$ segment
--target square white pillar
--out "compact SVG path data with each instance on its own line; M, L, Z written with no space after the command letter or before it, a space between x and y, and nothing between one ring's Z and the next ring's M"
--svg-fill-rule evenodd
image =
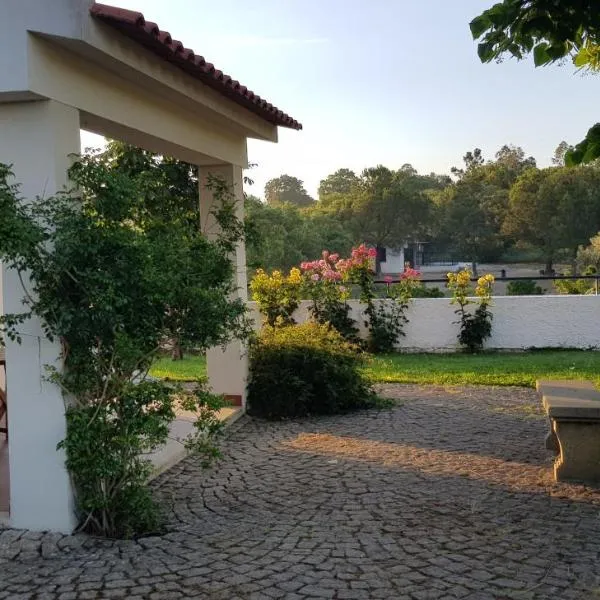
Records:
M245 344L236 340L227 345L225 349L218 347L207 350L207 367L209 382L211 387L215 393L223 394L234 403L245 406L248 369L247 349ZM199 167L199 181L201 224L202 230L209 239L214 239L219 233L219 227L211 213L217 205L218 200L214 196L208 185L208 181L211 176L219 178L226 182L235 196L236 208L236 215L240 220L244 220L244 204L242 168L234 164L220 165ZM236 296L247 302L247 281L245 244L243 240L237 244L233 259L235 265L237 289Z
M47 339L43 333L40 320L34 317L19 328L22 333L22 344L6 341L6 366L9 444L10 492L10 525L17 528L71 532L76 524L72 491L63 453L55 448L66 434L64 398L59 388L45 380L45 365L61 366L60 345ZM71 155L80 153L80 121L78 110L53 101L0 104L0 162L11 164L23 198L29 200L39 196L52 196L67 185L67 170L72 161ZM3 306L5 313L22 312L23 289L15 272L3 266L2 273Z

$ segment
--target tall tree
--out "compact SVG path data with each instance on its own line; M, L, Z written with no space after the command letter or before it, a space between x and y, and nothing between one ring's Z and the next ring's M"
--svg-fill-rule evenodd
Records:
M593 167L589 167L566 168L529 169L521 175L511 190L509 210L504 226L505 232L542 250L546 261L546 272L551 273L558 250L565 249L570 251L574 260L579 246L585 242L600 229L600 171Z
M246 199L246 219L255 234L247 242L247 263L249 268L278 269L286 270L306 260L312 260L320 255L323 249L347 255L353 244L353 238L346 223L325 212L314 209L301 209L289 204L272 207L253 197Z
M483 157L482 152L480 148L475 148L472 152L468 151L463 157L463 161L465 165L465 168L453 167L451 169L451 173L459 178L461 178L467 173L483 165L485 161Z
M472 263L472 272L477 273L477 262L497 259L503 250L501 232L501 221L504 215L505 198L506 192L498 187L480 180L464 179L446 188L435 196L439 222L439 237L443 240L459 255Z
M284 174L279 177L269 180L265 186L265 201L271 206L280 206L287 203L299 207L308 207L315 201L307 192L301 180L293 176Z
M536 165L535 158L527 156L521 147L510 144L502 146L491 161L485 161L479 148L464 155L465 168L452 170L459 178L459 182L444 195L438 196L438 210L440 217L438 238L445 241L458 253L472 262L474 270L476 262L484 260L497 260L510 241L502 232L502 226L508 210L510 188L521 174Z
M353 170L342 168L329 175L321 181L318 189L319 201L333 194L349 194L357 184L359 179Z
M526 157L524 151L521 147L510 144L511 145L505 145L495 154L496 162L515 171L523 171L527 169L536 167L536 160L532 157Z
M403 170L396 172L380 165L373 168L365 169L361 175L361 180L353 198L350 210L355 233L361 240L376 246L387 246L393 248L400 248L408 241L416 241L427 234L430 226L433 206L426 189L435 187L435 182Z
M566 141L561 141L555 150L552 159L552 164L558 167L562 167L566 165L566 155L569 151L573 150L573 146L569 145Z

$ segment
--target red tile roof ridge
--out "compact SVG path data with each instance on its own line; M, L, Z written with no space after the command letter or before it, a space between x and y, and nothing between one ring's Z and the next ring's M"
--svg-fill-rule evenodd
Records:
M184 47L183 43L177 40L173 40L169 32L160 30L157 24L146 20L142 13L96 2L90 9L91 16L111 26L165 60L174 64L193 77L208 85L234 102L244 107L272 124L298 130L302 129L302 125L297 121L238 82L228 75L217 69L202 56L198 55L192 50Z

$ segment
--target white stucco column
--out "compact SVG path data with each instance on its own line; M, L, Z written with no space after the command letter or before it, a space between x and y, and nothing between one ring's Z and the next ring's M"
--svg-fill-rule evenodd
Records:
M71 532L75 524L72 492L63 452L57 451L56 446L65 436L64 402L60 389L45 380L45 365L59 366L60 346L44 338L39 318L33 318L20 327L22 344L6 341L10 485L10 525L17 528ZM69 154L80 154L79 114L76 109L51 101L39 101L5 104L0 104L0 162L12 164L16 182L21 183L21 194L26 199L52 195L67 185L66 171L71 161ZM4 313L21 312L24 293L16 273L4 267L2 271Z
M246 400L246 388L248 368L247 351L245 344L235 340L224 348L212 348L207 351L207 366L209 382L214 392L224 394L232 401L245 406ZM244 219L243 175L241 166L229 165L203 166L199 168L200 208L202 229L209 238L213 238L219 233L219 229L211 213L217 202L207 184L210 175L221 178L229 185L236 198L236 213L239 219ZM236 267L237 296L247 302L247 282L245 244L242 240L237 246L233 259Z

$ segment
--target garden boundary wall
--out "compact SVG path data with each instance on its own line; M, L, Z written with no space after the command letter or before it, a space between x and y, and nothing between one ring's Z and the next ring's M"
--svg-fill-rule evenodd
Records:
M491 337L485 343L485 349L510 350L522 350L532 348L577 348L581 349L600 348L600 296L543 295L539 296L510 296L494 297L491 309L493 316ZM405 314L409 320L404 329L405 336L400 337L397 346L399 350L410 352L450 352L458 350L457 336L459 328L457 324L456 306L451 305L448 298L412 299ZM352 316L361 330L361 336L365 334L363 310L364 306L357 300L348 300ZM293 316L299 324L307 320L309 302L305 300ZM250 315L254 320L256 329L262 321L255 302L248 302Z

